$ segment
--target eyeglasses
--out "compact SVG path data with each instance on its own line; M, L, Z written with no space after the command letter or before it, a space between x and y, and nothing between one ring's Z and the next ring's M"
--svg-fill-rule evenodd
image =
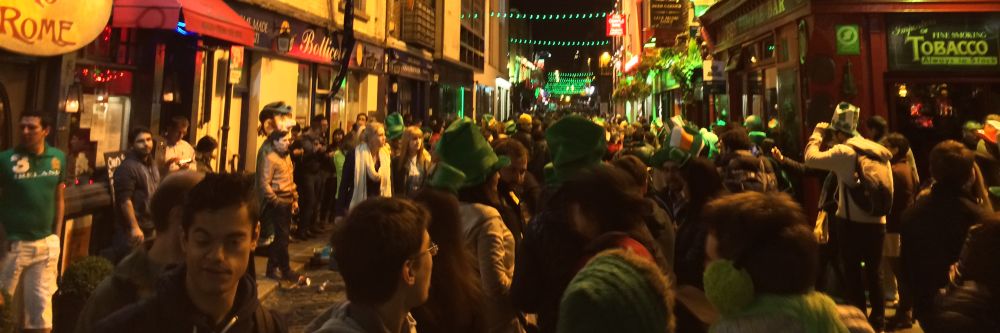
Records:
M437 255L439 251L439 248L437 244L431 241L431 245L427 248L429 249L420 252L412 256L415 258L422 256L424 253L428 253L433 257Z

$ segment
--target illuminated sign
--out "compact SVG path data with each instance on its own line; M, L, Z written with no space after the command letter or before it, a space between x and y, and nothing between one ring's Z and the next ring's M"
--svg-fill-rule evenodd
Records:
M611 36L622 36L625 34L625 30L626 22L625 15L618 13L612 13L607 16L606 25L606 35L610 37Z
M894 17L889 24L889 49L890 69L983 69L1000 70L1000 19L999 15L985 16L956 16L937 14L933 16L911 15Z
M68 53L84 47L96 38L106 27L111 14L112 0L34 0L0 0L0 47L18 53L41 56L50 56Z

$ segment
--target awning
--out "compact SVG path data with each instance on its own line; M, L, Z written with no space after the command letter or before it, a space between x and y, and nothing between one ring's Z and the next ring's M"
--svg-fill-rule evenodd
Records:
M254 46L254 31L246 21L221 0L115 0L112 18L112 26L120 28L136 28L173 30L179 28L183 30L192 32L247 46Z

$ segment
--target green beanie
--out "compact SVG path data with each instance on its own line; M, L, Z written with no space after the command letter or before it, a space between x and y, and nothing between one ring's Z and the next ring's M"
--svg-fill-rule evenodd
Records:
M403 134L405 127L404 123L403 118L399 113L392 113L387 116L385 124L385 129L386 135L389 140L393 140L399 138Z

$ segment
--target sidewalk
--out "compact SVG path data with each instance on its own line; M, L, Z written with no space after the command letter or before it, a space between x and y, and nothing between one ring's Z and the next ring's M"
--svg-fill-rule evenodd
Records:
M301 272L312 256L314 248L321 248L325 246L329 240L331 231L327 231L320 235L308 240L295 242L289 245L290 266L293 270ZM254 257L254 262L257 280L258 298L263 299L279 288L278 281L271 279L265 277L265 273L267 261L267 257L258 255Z

